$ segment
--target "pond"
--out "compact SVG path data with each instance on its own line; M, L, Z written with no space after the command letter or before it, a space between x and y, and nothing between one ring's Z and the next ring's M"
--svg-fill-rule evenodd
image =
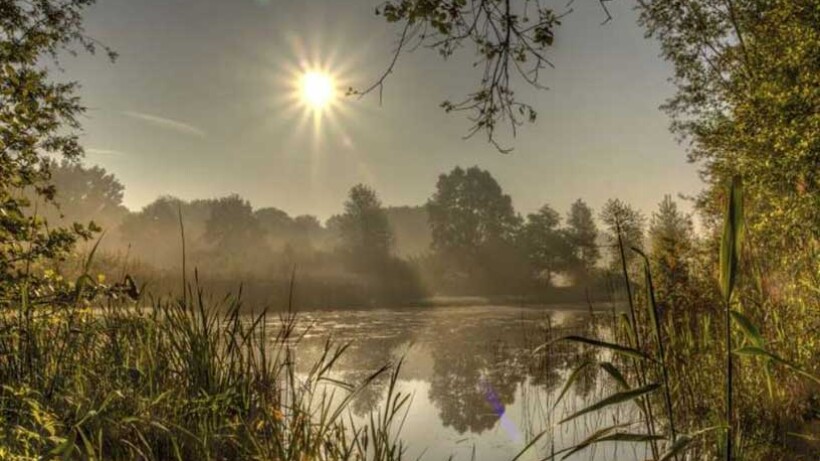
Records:
M301 328L311 325L297 348L297 360L303 370L318 359L327 338L350 345L335 367L335 378L352 383L361 382L385 364L403 358L398 385L399 390L413 395L400 436L407 448L404 459L511 460L538 434L546 432L520 460L541 459L584 438L596 430L612 424L638 420L633 404L625 404L603 412L590 413L564 424L556 424L564 417L616 391L596 366L588 366L556 406L556 400L572 370L583 361L596 359L594 351L581 349L566 342L554 344L541 353L534 353L535 349L552 337L573 333L601 336L612 326L613 311L600 311L593 316L586 306L564 305L545 308L527 308L508 306L476 306L307 312L298 314ZM645 445L600 444L567 459L634 460L649 458ZM354 418L365 423L368 413L384 403L389 378L385 375L356 396L350 407Z

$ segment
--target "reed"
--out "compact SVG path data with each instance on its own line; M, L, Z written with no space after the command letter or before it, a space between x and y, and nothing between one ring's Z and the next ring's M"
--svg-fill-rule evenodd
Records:
M318 361L302 373L296 370L296 347L300 340L298 317L291 312L275 320L264 310L252 316L240 315L242 294L213 301L198 287L198 276L183 298L152 301L146 308L111 298L104 307L92 309L79 297L70 302L30 303L0 314L0 459L211 460L231 459L324 460L399 460L404 453L398 434L409 400L397 387L399 364L375 370L369 378L355 384L338 381L334 376L334 366L347 347L327 342ZM364 424L356 425L347 410L351 400L377 377L390 372L388 405L375 411ZM88 276L85 289L93 290L97 283Z

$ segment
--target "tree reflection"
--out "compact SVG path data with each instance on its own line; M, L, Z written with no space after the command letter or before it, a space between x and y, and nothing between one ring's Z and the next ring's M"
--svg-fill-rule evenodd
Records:
M502 323L487 322L447 329L441 327L433 333L430 345L434 362L433 375L430 379L429 399L439 410L439 414L444 426L452 427L460 433L470 432L479 433L492 428L501 417L508 406L514 402L517 387L527 379L531 350L527 345L522 331L526 324L519 320L511 319Z

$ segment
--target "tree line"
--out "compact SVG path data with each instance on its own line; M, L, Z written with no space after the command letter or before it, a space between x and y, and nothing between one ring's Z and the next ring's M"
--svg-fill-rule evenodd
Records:
M534 212L523 216L490 173L477 167L456 168L439 176L434 193L424 205L395 207L383 205L374 189L361 183L350 188L341 212L323 222L309 214L293 216L275 207L254 208L248 201L236 194L218 198L186 200L163 195L134 213L122 205L124 186L103 168L66 161L49 165L56 206L46 204L36 210L48 222L55 224L87 222L107 230L101 242L101 265L111 271L122 269L141 274L162 286L176 284L168 281L182 266L182 238L185 242L187 266L198 268L202 276L221 281L283 281L295 275L304 292L326 291L335 293L312 301L354 303L416 302L433 295L490 295L549 296L562 287L602 289L608 275L621 271L616 236L619 230L628 247L644 248L648 244L657 266L670 275L660 277L683 284L686 263L694 250L691 218L679 210L671 197L666 197L650 219L622 200L610 199L597 214L582 198L575 201L564 216L546 203Z

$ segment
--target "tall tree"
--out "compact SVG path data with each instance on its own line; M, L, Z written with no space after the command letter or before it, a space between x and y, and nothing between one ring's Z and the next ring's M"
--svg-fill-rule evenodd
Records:
M457 166L450 173L439 175L436 191L427 204L434 253L436 278L450 291L466 293L510 291L527 278L527 263L524 255L520 255L515 241L521 225L521 218L515 213L511 199L488 172L475 167L465 170Z
M64 257L78 237L91 237L80 225L70 229L46 227L40 218L28 209L31 203L22 192L32 187L43 201L54 201L55 189L49 182L52 164L48 159L55 157L72 160L81 157L83 152L78 140L79 116L84 110L76 93L77 83L58 83L52 80L50 67L57 55L75 45L94 52L95 42L84 34L81 13L94 0L50 1L36 1L0 0L0 303L17 296L23 278L28 279L28 286L37 285L31 269L41 260Z
M515 213L510 196L504 193L490 173L477 167L472 167L465 170L457 166L448 174L439 175L435 194L426 202L433 239L432 245L435 250L450 255L474 255L483 246L495 241L512 241L522 221Z
M582 200L578 199L572 205L567 217L565 231L567 239L572 249L574 266L571 270L577 279L585 279L593 270L600 258L600 251L597 244L598 230L593 215L592 209Z
M616 272L620 271L621 265L621 257L618 245L618 238L619 232L624 248L624 255L628 266L635 256L631 248L643 249L645 219L642 213L619 199L610 199L605 203L600 214L601 220L607 227L607 233L606 238L610 256L609 260L610 266Z
M393 244L393 234L381 203L373 189L359 183L349 191L348 199L344 204L345 211L339 220L338 225L341 241L341 248L355 259L367 264L383 261L390 256Z
M560 215L548 205L543 205L537 213L529 214L521 232L521 237L526 253L531 265L539 279L543 279L548 283L552 282L555 275L559 272L567 270L570 266L573 257L571 248L564 232L558 227L560 223Z
M663 302L670 300L674 303L676 296L681 295L688 282L689 274L688 260L691 255L692 247L693 226L690 217L678 210L677 205L670 196L666 195L660 204L657 212L653 213L648 233L650 250L650 258L652 262L654 283L657 289L657 298Z
M820 241L820 128L817 121L820 102L820 4L815 0L780 0L758 1L697 0L688 2L668 1L646 2L640 9L641 19L649 34L660 41L664 58L674 66L677 92L664 106L673 118L672 128L689 142L691 160L699 162L709 187L701 197L701 208L713 217L719 213L726 184L735 174L743 177L749 248L766 254L755 261L788 274L802 274L804 284L817 286L818 248Z
M51 161L49 167L51 174L50 183L56 190L54 202L46 202L39 212L52 224L88 223L92 221L103 229L110 230L119 225L128 211L122 204L124 187L115 176L99 166L87 167L80 163L65 160L61 162ZM37 200L36 193L28 193L30 199Z
M236 260L245 258L252 254L258 254L259 250L265 247L262 231L249 202L234 194L213 201L210 208L210 215L205 225L204 239L214 245L217 253L222 257Z

